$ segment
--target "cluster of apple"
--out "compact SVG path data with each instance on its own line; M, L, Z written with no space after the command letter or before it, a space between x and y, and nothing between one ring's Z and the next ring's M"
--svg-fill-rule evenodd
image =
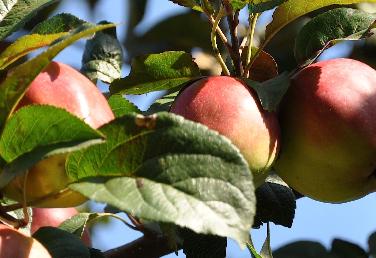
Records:
M337 203L349 201L360 198L376 190L376 70L363 63L350 59L334 59L309 65L292 78L291 86L278 111L273 113L264 110L254 92L243 81L229 77L208 77L194 83L178 95L170 111L192 120L202 123L228 137L240 150L247 161L253 174L256 187L263 183L271 168L290 186L302 194L320 201Z
M351 59L335 59L314 64L305 68L292 78L292 84L277 113L263 110L257 95L242 80L225 76L212 76L201 79L193 83L181 92L175 100L170 111L186 118L206 125L231 139L245 157L254 176L255 186L261 186L272 167L293 188L299 192L314 199L327 202L343 202L356 199L376 190L376 71L365 64ZM19 107L31 104L47 104L63 108L81 118L94 129L112 120L114 116L104 96L92 82L69 66L53 61L31 84ZM38 203L38 207L71 207L83 203L86 199L78 193L68 190L62 195L50 195L65 188L69 182L65 169L65 155L57 155L38 162L28 173L33 180L28 180L24 187L24 176L17 176L3 191L3 195L22 203L25 190L28 201L38 200L46 196L51 196ZM77 213L74 208L58 209L34 209L32 232L43 226L55 226L68 217ZM0 246L5 245L8 238L20 239L17 243L24 245L26 250L36 251L39 255L44 252L44 248L34 240L0 223ZM31 252L28 257L36 257Z

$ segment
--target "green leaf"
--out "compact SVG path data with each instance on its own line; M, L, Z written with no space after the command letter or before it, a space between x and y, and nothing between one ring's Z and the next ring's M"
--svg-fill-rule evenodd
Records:
M335 5L345 5L363 2L366 2L363 0L312 0L308 1L296 0L289 0L277 7L274 13L272 22L268 24L265 34L265 42L269 42L272 37L280 30L289 23L302 16L308 13L326 6ZM370 0L366 1L376 3L376 0Z
M108 100L110 106L115 115L115 117L120 117L126 114L134 112L137 113L141 113L141 112L134 104L129 101L124 97L120 94L113 94Z
M172 2L185 7L188 7L194 10L202 12L203 11L200 4L200 0L169 0L172 1Z
M12 116L7 122L0 140L0 151L2 158L9 163L3 170L0 176L0 188L6 185L13 178L19 174L24 173L25 170L45 157L51 155L76 150L97 143L103 139L103 135L100 132L93 129L83 121L63 109L50 106L33 105L22 108Z
M116 25L95 25L85 24L70 32L70 33L63 37L57 42L44 52L36 57L16 67L9 72L6 79L0 84L2 91L0 91L0 127L2 128L9 115L13 112L18 103L23 96L29 85L35 78L50 62L58 53L71 44L83 37L89 36L98 31L115 26Z
M152 54L140 57L133 60L131 73L127 77L114 81L110 86L110 90L112 94L116 93L127 94L142 94L151 92L176 88L197 77L200 76L200 71L196 63L192 60L192 56L190 54L180 51L172 51L170 52L166 52L159 54Z
M121 44L117 38L116 28L112 28L97 32L94 37L86 42L85 49L82 61L82 66L81 70L87 77L93 81L97 81L98 79L106 83L111 83L115 79L121 78L121 67L123 60L123 53ZM98 24L108 24L108 22L102 22Z
M257 200L256 213L255 219L253 227L259 228L263 223L272 222L277 225L281 225L287 227L291 227L294 219L296 206L296 201L295 196L292 190L277 176L273 174L267 178L265 183L256 189L256 196Z
M295 57L298 63L301 64L309 60L310 62L327 47L346 39L350 40L359 39L367 32L369 28L376 20L376 15L364 12L359 10L348 8L337 8L324 13L317 16L307 23L301 30L296 38L295 47ZM355 38L352 35L359 33L360 31L359 37Z
M13 32L18 30L40 10L45 7L54 3L58 0L7 0L2 2L4 3L0 7L0 40L2 40Z
M0 139L0 152L5 161L11 162L24 154L29 152L38 147L49 146L64 142L70 148L90 141L103 139L104 135L92 128L82 120L63 109L52 106L44 105L31 105L22 108L13 115L10 118L6 124Z
M283 73L278 76L274 78L261 83L253 81L246 79L244 79L248 86L249 86L256 91L259 98L264 109L271 112L276 111L279 104L282 100L290 85L290 77L288 73Z
M94 223L95 220L98 220L107 217L111 217L125 221L120 217L110 213L80 213L76 215L75 215L69 219L66 220L59 225L59 228L77 236L81 238L84 232L84 231L88 224Z
M334 239L332 243L332 246L331 253L334 257L349 258L369 258L369 256L365 250L364 250L359 246L353 243L339 239Z
M131 114L119 118L101 128L102 132L106 135L106 142L69 155L66 166L68 174L74 178L80 179L80 183L72 183L69 187L93 200L106 203L142 219L159 222L170 223L183 227L187 227L197 233L216 235L236 239L242 246L248 239L248 232L251 226L255 210L255 204L252 174L249 170L247 163L241 155L238 149L232 145L228 139L202 125L185 120L182 117L167 113L160 113L147 117Z
M336 258L332 256L331 256L323 245L319 243L311 241L297 241L284 246L274 251L274 258L303 258L301 257L308 258Z
M43 227L36 231L33 235L39 242L43 244L51 255L52 257L67 258L79 257L82 258L90 258L90 253L88 249L80 239L79 237L61 229L52 227Z
M261 13L265 11L270 10L283 3L287 1L288 0L251 0L248 6L249 12L252 13Z
M34 34L39 34L44 35L60 33L65 32L69 32L69 31L89 22L82 20L75 16L71 14L66 13L62 13L54 16L38 24L32 29L31 33Z

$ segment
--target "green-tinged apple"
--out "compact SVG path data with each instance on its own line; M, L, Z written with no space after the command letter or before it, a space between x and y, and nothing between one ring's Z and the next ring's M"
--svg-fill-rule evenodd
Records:
M358 61L349 59L333 59L308 66L296 75L292 80L292 84L281 105L280 114L280 120L282 135L282 147L280 156L275 165L277 173L292 187L299 192L314 199L325 202L339 203L358 199L376 190L376 71L367 65Z
M113 113L106 99L97 87L86 77L68 65L56 62L51 62L45 70L39 74L31 84L22 100L17 108L27 105L36 104L47 104L62 108L82 119L93 128L97 128L114 119ZM65 171L65 166L66 154L59 154L43 160L38 163L30 169L27 175L27 182L25 186L27 202L39 200L34 206L54 208L77 206L87 200L80 194L66 188L71 181ZM7 196L20 202L23 202L23 196L25 176L23 175L17 177L4 188L3 193Z
M17 230L2 224L0 224L0 258L52 258L46 248L39 242L35 239L31 237L25 235Z
M247 86L241 81L235 78L223 76L213 76L198 80L189 86L180 93L174 102L171 108L171 112L181 115L190 120L201 123L229 138L239 149L247 161L254 176L254 181L256 186L261 185L264 181L279 151L279 140L280 134L278 121L275 113L263 110L256 94Z
M79 213L76 208L71 207L69 208L33 208L32 211L33 217L31 225L31 234L33 234L40 228L49 226L56 227L60 226L61 223ZM85 230L82 236L82 240L87 246L91 246L91 240L89 232Z

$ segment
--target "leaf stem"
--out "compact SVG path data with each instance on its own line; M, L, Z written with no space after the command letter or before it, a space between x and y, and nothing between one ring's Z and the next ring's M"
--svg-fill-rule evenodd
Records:
M239 10L235 11L236 12L233 11L230 3L229 0L223 0L223 5L224 5L227 16L227 20L229 28L231 39L232 47L230 53L231 58L233 62L235 70L235 75L237 76L241 76L243 72L242 59L241 61L240 50L240 46L238 37L237 33L237 29L239 24Z
M221 20L225 15L225 13L223 5L221 5L220 10L219 10L212 28L211 34L211 38L212 46L215 56L220 64L222 68L223 73L228 76L230 75L230 73L221 55L217 45L216 32L218 27Z
M249 20L250 28L249 34L248 37L248 49L247 53L246 68L251 61L252 53L252 48L254 37L255 30L257 22L259 15L259 13L255 13L257 14L250 14ZM247 78L247 73L246 76Z

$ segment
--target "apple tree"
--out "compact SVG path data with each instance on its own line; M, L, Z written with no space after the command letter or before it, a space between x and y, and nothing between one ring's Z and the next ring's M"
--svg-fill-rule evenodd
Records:
M145 13L147 0L130 0L126 38L123 42L118 39L116 21L99 21L95 24L68 13L51 14L61 1L50 0L4 1L0 8L1 71L0 112L0 194L0 258L21 257L159 257L182 249L187 257L226 257L226 239L234 239L241 248L248 248L250 257L263 258L324 257L339 258L376 256L376 236L370 237L368 250L336 238L329 249L315 242L301 241L287 245L277 250L270 250L270 230L260 252L253 247L250 230L271 223L291 228L293 223L297 199L304 197L331 203L341 203L358 199L376 190L376 77L374 53L368 45L355 48L351 58L335 59L323 62L317 60L325 50L340 42L364 40L372 36L376 28L376 15L359 8L360 3L376 4L375 0L319 0L169 0L177 5L185 7L189 12L165 19L143 34L137 33L136 27ZM106 217L118 218L128 227L143 234L139 239L114 249L102 251L91 245L87 227ZM55 56L78 40L85 43L80 71L54 60ZM156 92L160 93L148 110L141 110L124 96L142 95ZM78 212L74 207L90 200L106 204L103 212ZM256 27L260 14L274 9L271 21L262 32ZM126 77L121 74L122 66L130 63L131 71ZM240 20L240 11L248 17L245 25ZM105 93L98 90L99 81L107 87ZM129 219L125 220L118 214L126 214ZM88 1L92 8L98 2Z

